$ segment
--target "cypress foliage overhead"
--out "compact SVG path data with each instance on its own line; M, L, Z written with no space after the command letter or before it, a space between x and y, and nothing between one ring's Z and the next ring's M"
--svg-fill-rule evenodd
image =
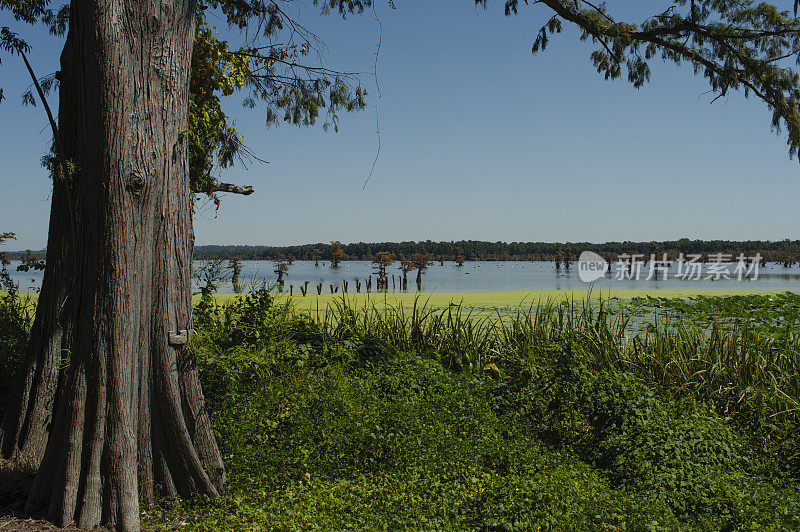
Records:
M554 14L539 30L532 45L532 53L544 51L553 35L561 32L565 21L580 28L582 41L589 41L596 45L590 56L591 64L607 79L625 78L637 88L650 81L650 62L656 59L677 64L690 63L696 74L703 74L717 98L727 95L730 90L741 90L746 97L753 95L765 102L772 113L772 127L779 132L785 130L790 157L798 154L800 147L800 91L797 74L790 65L800 63L800 21L797 17L798 0L794 4L794 13L783 11L770 3L747 0L675 0L655 3L652 16L638 22L622 21L603 3L597 4L584 0L539 0L530 3L545 5ZM515 16L521 7L519 0L506 0L505 15ZM476 4L487 6L487 0L476 0Z
M190 85L189 120L190 175L192 192L208 194L219 206L218 192L250 194L254 189L219 182L221 170L238 162L245 166L254 162L263 162L247 144L230 117L223 111L221 98L241 93L245 107L264 106L265 122L268 126L284 123L300 126L313 126L322 118L322 128L338 131L340 113L365 109L367 92L360 84L356 73L338 71L324 66L319 48L324 44L312 31L287 14L285 7L274 1L200 0L198 6ZM52 35L63 36L69 25L69 5L52 8L50 0L32 0L24 2L0 0L0 10L9 11L17 22L27 24L44 24ZM250 31L246 46L233 46L207 20L205 14L209 8L222 16L231 27ZM15 55L25 55L31 52L31 46L9 27L0 27L0 51ZM367 0L329 0L320 7L324 13L336 12L342 16L363 11L371 3ZM38 79L45 94L58 88L59 80L55 73ZM38 100L29 89L22 97L25 104L35 106ZM45 157L46 166L50 167L53 159ZM0 102L5 98L0 86Z

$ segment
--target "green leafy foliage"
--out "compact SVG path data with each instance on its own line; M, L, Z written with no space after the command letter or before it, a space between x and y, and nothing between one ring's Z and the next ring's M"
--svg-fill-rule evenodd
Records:
M719 515L730 514L730 500L737 497L736 486L741 483L742 465L741 444L726 425L716 417L694 413L687 414L659 412L646 420L630 426L602 441L598 449L598 455L613 482L650 493L654 497L663 497L678 516L710 514Z
M212 172L216 165L225 168L231 165L242 147L242 137L222 109L221 97L229 96L244 86L246 81L248 60L246 56L232 53L227 42L219 39L202 16L198 20L192 59L189 107L189 127L187 135L189 141L190 167L190 178L194 190L211 194L213 181Z
M34 307L30 299L21 297L17 287L7 269L10 261L4 252L0 252L0 373L3 377L0 381L0 396L8 397L12 390L13 378L16 372L17 366L26 348L33 317ZM15 233L3 232L0 235L0 246L7 240L15 239ZM5 402L3 402L0 414L5 410Z
M650 493L650 498L662 498L669 503L676 515L680 516L709 514L718 515L730 509L724 507L728 500L727 487L737 483L736 472L741 472L743 464L742 443L722 420L710 413L705 413L692 409L685 411L673 405L662 405L648 388L628 374L601 371L593 376L586 395L588 419L592 434L591 445L587 449L587 455L593 459L596 465L605 471L614 484Z
M685 299L679 298L656 298L651 296L646 298L635 298L632 302L630 309L657 312L662 316L675 320L689 320L694 323L707 327L716 322L731 325L748 323L760 333L785 338L800 325L800 294L789 292L763 295L757 294L734 296L722 298L718 297L696 296Z
M650 389L638 381L630 374L611 372L599 372L591 382L585 398L588 408L588 416L590 424L597 440L603 440L613 434L626 434L631 431L639 431L643 425L650 417L657 403L656 399Z
M246 145L242 136L222 108L222 98L241 92L245 93L244 106L254 108L260 101L266 106L265 121L268 126L283 122L298 126L314 126L323 109L327 111L324 128L331 126L338 130L339 112L361 111L366 105L366 92L358 82L357 74L336 71L310 59L320 56L316 47L320 45L317 37L303 25L289 16L285 8L274 2L242 2L213 0L200 3L192 65L188 138L190 142L190 172L193 191L207 194L219 205L215 187L219 171L238 161L245 165L253 161L262 161ZM210 8L215 16L221 15L232 26L253 31L255 38L247 39L247 46L235 48L208 24L206 12ZM364 10L365 3L359 2L329 2L324 8L338 7L342 15Z
M775 474L773 453L788 453L788 447L762 447L739 421L718 415L714 409L636 373L608 365L609 348L599 349L592 338L614 341L614 335L597 336L598 321L581 321L583 310L548 307L495 324L491 332L465 329L466 317L443 320L420 309L407 313L338 307L318 316L296 312L263 290L206 310L202 329L194 345L207 401L231 478L231 487L219 502L197 501L162 505L150 518L154 527L184 526L191 529L360 530L406 529L411 530L471 529L476 530L650 530L791 529L799 527L800 489L792 472ZM459 369L445 363L469 339L488 351L466 357Z
M672 0L666 8L654 10L653 15L638 23L619 22L604 3L595 4L585 0L541 0L554 14L539 31L532 46L533 53L545 50L552 35L563 32L562 21L575 24L581 32L581 40L590 40L597 47L591 54L591 60L597 71L607 79L617 79L626 74L627 80L638 88L649 82L651 72L649 64L654 58L677 64L687 63L692 65L696 74L702 74L717 97L725 96L729 90L741 90L746 97L752 94L764 101L772 112L772 126L776 130L786 129L790 156L800 151L800 79L790 63L800 61L800 19L772 4L747 0L730 1L708 0ZM506 0L505 15L518 14L519 0ZM476 4L487 5L487 0L475 0Z
M33 318L34 305L28 300L18 297L15 293L0 293L0 373L3 377L0 381L0 396L7 398L11 394L13 383L13 377L27 345L28 337ZM1 413L5 411L5 400L3 400Z

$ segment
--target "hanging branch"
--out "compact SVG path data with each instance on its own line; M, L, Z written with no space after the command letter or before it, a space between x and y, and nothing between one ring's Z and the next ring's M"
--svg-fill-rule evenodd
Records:
M52 113L41 86L30 64L24 51L21 47L17 47L16 50L22 58L31 78L46 112L51 128L53 136L55 148L55 152L57 159L61 153L59 146L58 133L58 129Z

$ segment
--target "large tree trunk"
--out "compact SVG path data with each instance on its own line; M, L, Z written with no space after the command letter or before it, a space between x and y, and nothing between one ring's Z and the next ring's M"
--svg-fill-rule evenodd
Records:
M204 406L196 366L185 342L191 338L191 260L193 240L186 139L190 66L195 21L193 0L72 0L69 32L61 59L58 156L71 170L71 175L54 183L46 273L29 348L3 423L1 439L3 456L40 464L27 504L28 511L44 511L58 526L74 522L85 529L101 524L127 530L139 530L138 492L147 500L159 492L167 496L216 495L226 476Z

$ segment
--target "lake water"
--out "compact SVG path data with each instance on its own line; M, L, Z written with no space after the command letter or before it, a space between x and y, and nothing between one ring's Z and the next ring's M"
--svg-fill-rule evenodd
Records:
M458 267L453 262L436 263L428 268L422 276L422 292L453 292L565 290L585 290L590 286L579 279L577 263L567 271L563 267L558 272L552 262L495 262L473 261ZM595 289L645 289L649 290L672 289L692 290L697 288L744 289L800 290L800 266L786 267L771 263L759 266L757 279L738 281L734 272L735 263L729 270L730 279L712 280L704 266L701 280L676 279L677 263L672 263L667 271L667 279L647 280L650 264L642 267L640 279L617 280L617 264L613 263L610 272L592 284ZM333 268L326 262L316 267L312 261L295 261L289 268L284 287L288 291L290 283L297 290L305 281L309 281L309 292L315 292L315 283L323 282L323 292L329 292L331 284L341 286L343 279L350 283L349 291L355 292L355 276L365 282L373 271L372 264L366 261L345 261L337 268ZM274 283L276 276L273 272L276 266L270 261L245 261L239 282L245 291L251 286L263 282ZM41 288L42 272L16 272L16 262L8 267L21 290L37 290ZM391 274L395 275L395 287L399 291L402 274L396 264L388 268L390 292L392 288ZM408 291L416 291L415 271L408 274ZM220 292L232 292L231 282L223 282ZM231 272L223 268L223 273L229 277ZM373 291L375 283L373 274Z

